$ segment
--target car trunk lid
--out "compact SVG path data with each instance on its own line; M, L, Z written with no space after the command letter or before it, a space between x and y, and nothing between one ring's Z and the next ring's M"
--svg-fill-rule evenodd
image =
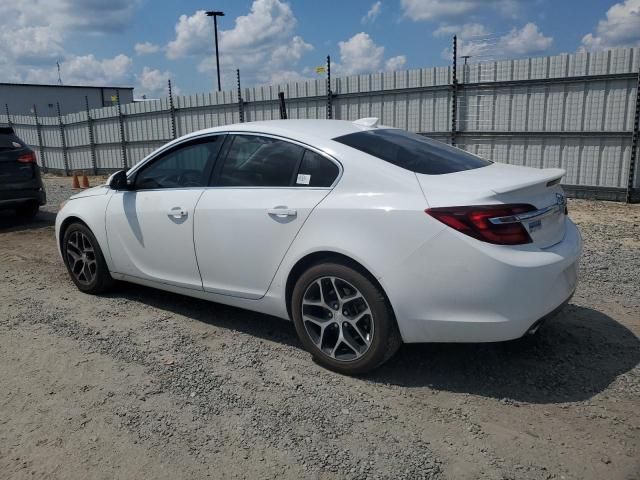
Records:
M565 232L565 212L566 200L559 181L566 172L561 169L539 169L494 163L486 167L441 175L430 175L416 174L430 208L476 205L519 204L529 204L534 206L537 211L522 215L515 219L502 219L506 221L519 221L528 232L534 244L541 248L547 248L561 241Z

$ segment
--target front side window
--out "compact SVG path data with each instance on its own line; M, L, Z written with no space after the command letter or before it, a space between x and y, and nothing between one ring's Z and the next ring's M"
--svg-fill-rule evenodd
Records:
M376 129L349 134L335 138L333 140L351 147L403 168L420 174L437 175L457 172L479 168L489 165L493 162L488 161L464 151L426 137L398 129Z
M225 186L247 187L251 186L262 187L285 187L291 185L304 151L302 147L282 140L254 135L236 135L234 138L221 170L217 185Z
M199 139L177 147L165 153L161 157L154 160L149 166L143 167L136 176L135 183L136 189L180 188L197 187L203 187L207 185L210 173L224 139L224 135L218 135L203 139Z

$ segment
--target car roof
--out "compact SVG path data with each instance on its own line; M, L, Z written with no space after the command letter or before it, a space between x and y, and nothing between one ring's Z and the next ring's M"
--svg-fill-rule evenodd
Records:
M276 135L301 141L319 147L327 145L328 141L340 136L381 127L371 127L344 120L292 119L290 120L281 120L259 121L225 125L191 133L182 139L207 133L226 132L250 132Z

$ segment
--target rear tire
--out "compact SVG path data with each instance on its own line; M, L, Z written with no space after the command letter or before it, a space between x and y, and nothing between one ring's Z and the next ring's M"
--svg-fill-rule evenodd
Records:
M21 218L26 220L30 220L34 218L39 211L39 207L38 203L34 202L29 202L16 208L16 214Z
M366 276L352 267L336 263L326 263L313 266L303 273L296 283L292 293L291 310L296 330L301 342L311 354L316 362L329 369L346 375L358 375L372 371L394 355L402 343L393 312L383 292Z
M110 274L97 240L89 228L82 223L73 223L65 230L61 248L64 261L71 278L79 290L89 294L99 294L108 290L113 286L114 281Z

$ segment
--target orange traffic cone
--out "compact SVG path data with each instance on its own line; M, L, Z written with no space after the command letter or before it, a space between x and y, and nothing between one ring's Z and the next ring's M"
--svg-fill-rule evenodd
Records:
M81 183L81 187L82 189L86 189L90 187L89 181L87 175L85 174L82 175Z
M80 187L78 176L77 174L73 174L72 185L72 189L79 189Z

